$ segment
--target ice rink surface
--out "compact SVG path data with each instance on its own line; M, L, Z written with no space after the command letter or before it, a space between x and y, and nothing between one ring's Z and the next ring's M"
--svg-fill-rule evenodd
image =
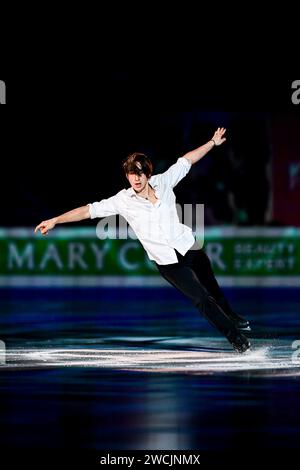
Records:
M253 339L251 350L243 354L236 353L225 339L217 337L193 338L157 338L124 337L108 337L102 340L97 339L81 340L71 339L49 342L32 347L26 343L21 347L6 351L5 364L3 360L1 369L19 370L23 369L38 369L73 367L112 369L123 371L139 371L157 373L180 373L200 375L231 372L270 376L292 375L296 376L300 374L300 359L297 355L297 349L291 340L279 339L275 340L265 339Z
M224 451L232 453L243 451L247 454L251 442L251 456L283 454L286 459L298 450L300 431L300 342L299 294L282 296L257 294L231 294L231 300L237 311L251 320L252 332L248 335L252 345L251 351L241 355L235 352L227 341L211 328L192 306L180 297L160 297L160 293L151 290L145 300L143 293L126 293L100 294L94 299L90 292L82 294L23 293L19 298L2 297L0 301L1 312L0 375L0 445L13 456L26 451L33 455L39 450L44 454L62 452L69 458L75 450L99 452L106 450L187 450L208 451L215 455Z

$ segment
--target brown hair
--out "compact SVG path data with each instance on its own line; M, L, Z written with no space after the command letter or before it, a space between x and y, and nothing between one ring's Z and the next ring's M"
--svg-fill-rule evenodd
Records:
M125 174L132 173L140 175L144 173L148 179L151 175L153 170L153 165L149 157L142 153L135 152L131 154L123 161L123 167Z

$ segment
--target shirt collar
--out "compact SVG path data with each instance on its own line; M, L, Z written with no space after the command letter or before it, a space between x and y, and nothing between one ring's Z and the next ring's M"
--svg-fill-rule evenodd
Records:
M131 187L127 189L127 193L130 197L135 196L136 196L136 194L133 188Z

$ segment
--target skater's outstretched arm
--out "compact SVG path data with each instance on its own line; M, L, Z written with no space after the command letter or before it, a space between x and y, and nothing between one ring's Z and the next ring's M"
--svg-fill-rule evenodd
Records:
M187 159L193 164L195 163L205 156L214 146L218 146L222 144L226 139L226 138L222 136L226 133L226 129L222 127L223 128L218 128L216 132L214 134L213 138L205 144L199 147L194 150L189 152L183 156L183 157Z
M48 231L54 228L56 224L62 223L75 222L90 218L90 214L88 205L85 205L72 210L65 213L57 217L44 221L37 225L34 231L36 233L39 229L42 235L47 235Z

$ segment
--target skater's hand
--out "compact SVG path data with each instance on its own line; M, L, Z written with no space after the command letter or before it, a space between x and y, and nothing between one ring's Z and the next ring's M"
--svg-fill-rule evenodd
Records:
M56 223L55 219L48 219L50 220L43 221L35 228L34 233L36 233L39 229L42 234L43 235L47 235L48 231L54 228L56 224Z
M223 128L218 128L214 135L212 139L215 143L216 146L218 146L222 144L222 143L226 141L226 138L222 136L225 134L226 130L226 129L222 127Z

